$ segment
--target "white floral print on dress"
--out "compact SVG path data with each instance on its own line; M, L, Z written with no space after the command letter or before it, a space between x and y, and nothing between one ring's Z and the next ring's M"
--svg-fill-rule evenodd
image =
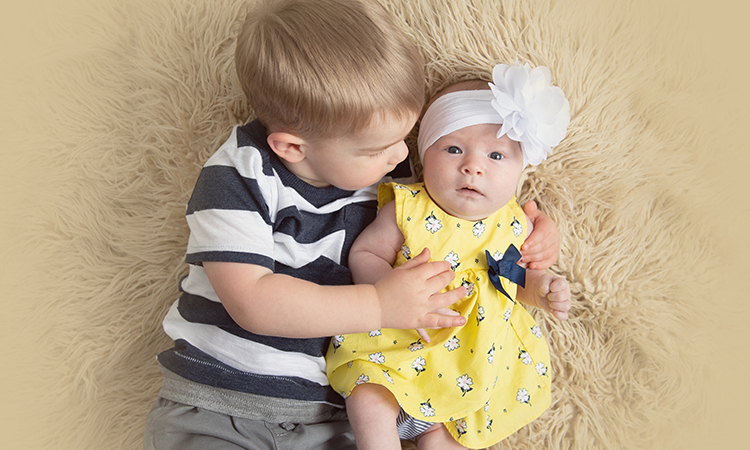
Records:
M369 332L369 337L377 337L382 335L382 331L379 329L377 330L376 330Z
M481 237L484 232L486 228L486 225L481 221L474 223L474 225L472 231L474 236L478 238Z
M536 367L537 372L540 376L544 376L547 375L548 369L546 365L542 362L540 362L536 364L535 369Z
M455 335L445 343L444 346L449 352L453 351L459 348L460 344L459 345L460 340Z
M426 402L420 404L420 411L424 416L425 417L431 417L435 416L435 409L431 406L429 398Z
M517 396L516 400L523 404L529 404L530 406L530 395L528 391L524 388L520 388L517 393Z
M465 280L466 279L462 279L462 283L461 284L466 290L466 296L470 296L472 295L474 290L475 284Z
M407 190L411 193L412 197L414 197L421 191L419 190L412 190L406 186L395 184L394 187L394 189L400 189Z
M411 352L413 352L421 350L425 347L424 346L420 338L418 341L414 342L408 347Z
M385 356L381 353L383 352L375 352L377 353L372 353L368 355L369 361L378 364L384 364L385 362Z
M525 350L521 350L520 349L518 358L519 360L520 358L524 365L531 365L533 361L531 355Z
M540 327L537 325L533 325L535 326L531 327L531 331L534 336L538 338L542 338L543 337L542 334Z
M332 338L332 342L331 340L333 346L334 352L341 346L344 341L344 336L340 335L336 335Z
M511 225L512 227L513 232L516 237L520 236L523 232L523 227L519 221L518 221L515 217Z
M359 385L364 384L369 382L369 378L367 375L363 374L361 374L355 383L355 385Z
M412 363L412 368L416 371L418 376L422 372L426 371L426 361L424 357L418 356Z
M462 398L467 393L473 390L472 386L473 384L473 379L466 374L464 374L457 378L457 386L461 389L462 393Z
M430 216L429 216L424 220L427 222L425 226L428 231L433 234L439 231L442 227L442 222L433 215L435 214L431 212Z
M479 326L479 323L483 321L485 319L484 314L485 312L483 307L481 306L480 305L477 309L477 323Z
M512 311L513 310L509 307L505 312L503 317L506 322L511 318Z
M451 269L455 271L458 266L460 265L459 258L458 254L457 254L453 251L452 251L443 259L451 264Z
M455 425L457 432L459 435L459 437L467 433L467 424L465 420L464 419L460 419L455 421Z

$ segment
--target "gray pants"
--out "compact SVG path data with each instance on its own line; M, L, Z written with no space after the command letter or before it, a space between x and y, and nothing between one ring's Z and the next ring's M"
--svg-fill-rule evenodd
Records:
M159 398L147 417L145 430L144 445L145 450L334 450L357 450L351 429L343 411L337 420L315 424L274 423L234 417L164 399Z

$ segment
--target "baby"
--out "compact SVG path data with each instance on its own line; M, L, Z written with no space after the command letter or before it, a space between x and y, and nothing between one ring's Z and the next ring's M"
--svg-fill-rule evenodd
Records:
M366 334L341 335L333 337L327 358L328 375L333 388L346 398L346 406L359 449L400 449L399 439L417 439L419 449L480 448L492 446L539 416L550 404L549 350L537 323L519 302L545 309L561 320L567 320L570 303L569 282L540 270L527 270L518 265L519 249L531 231L531 224L513 195L526 164L540 164L565 135L570 119L569 104L561 89L551 86L548 68L498 64L493 71L493 83L471 81L454 84L433 98L421 123L417 149L423 164L424 183L409 185L390 183L379 188L379 201L382 206L375 221L362 232L352 248L349 263L356 283L373 283L428 247L434 259L449 261L456 276L449 289L463 286L468 294L450 307L468 320L464 327L423 330L380 329Z

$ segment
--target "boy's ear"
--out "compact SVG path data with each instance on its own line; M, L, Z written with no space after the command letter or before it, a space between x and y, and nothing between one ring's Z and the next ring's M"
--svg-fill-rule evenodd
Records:
M267 141L272 150L281 158L286 161L292 163L296 163L301 161L305 158L304 148L306 143L302 138L287 132L280 131L271 133L268 137Z

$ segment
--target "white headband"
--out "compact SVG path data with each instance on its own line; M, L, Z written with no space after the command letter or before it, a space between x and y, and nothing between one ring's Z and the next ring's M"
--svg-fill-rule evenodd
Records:
M513 67L503 64L496 65L493 70L493 83L489 83L491 90L456 91L442 96L430 105L421 122L418 140L418 150L421 161L426 150L443 136L467 127L480 124L503 124L496 137L507 134L509 138L521 144L525 164L537 165L545 160L552 147L558 145L565 135L570 121L569 103L561 89L550 85L550 70L541 65L532 70L528 63L522 66L517 63Z

